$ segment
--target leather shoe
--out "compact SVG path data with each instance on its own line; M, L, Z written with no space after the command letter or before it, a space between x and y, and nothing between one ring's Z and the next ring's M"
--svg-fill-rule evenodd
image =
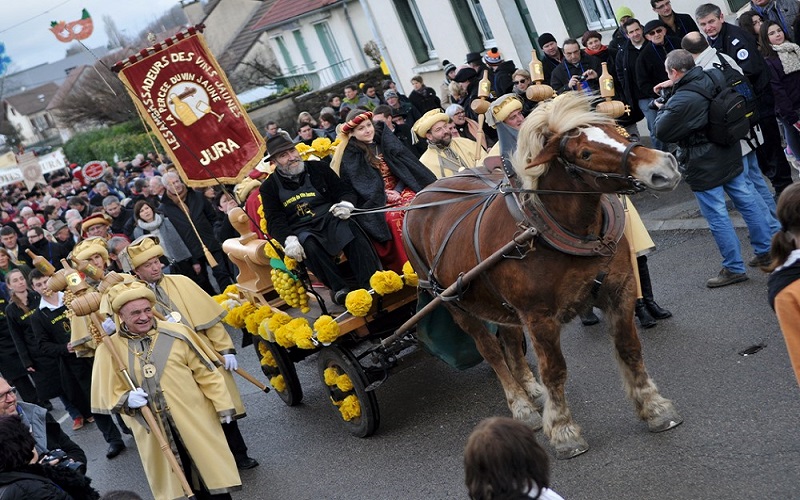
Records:
M597 324L601 321L600 320L591 308L590 310L585 313L581 313L579 314L581 321L584 326L589 326Z
M119 455L126 447L124 443L112 443L109 447L107 451L106 456L108 459L112 459Z
M661 307L652 299L644 298L643 301L646 308L653 318L658 319L656 320L665 319L671 317L672 315L671 311Z
M347 296L347 294L351 291L347 289L342 289L337 291L336 291L333 298L334 303L338 304L339 305L344 306Z
M761 254L760 255L756 254L753 258L748 261L747 264L750 267L755 267L759 268L768 266L772 261L771 257L769 253Z
M252 469L260 465L255 459L250 457L246 457L246 458L236 461L237 468L240 470L245 470Z
M707 281L707 287L712 288L721 287L745 281L749 279L746 273L735 273L724 267L719 273L717 277L712 278Z

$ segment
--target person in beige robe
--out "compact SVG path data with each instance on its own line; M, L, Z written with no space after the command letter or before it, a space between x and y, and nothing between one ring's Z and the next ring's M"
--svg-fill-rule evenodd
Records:
M247 448L236 421L246 415L240 392L230 371L238 366L235 356L236 352L233 342L221 321L227 312L192 280L184 275L165 275L160 260L165 252L154 237L145 235L132 242L123 252L128 260L135 275L152 289L156 297L156 311L168 320L181 323L195 331L209 348L221 354L225 362L225 370L221 370L235 407L236 413L233 422L223 425L224 432L239 469L250 469L259 465L256 460L248 456Z
M448 177L466 169L475 168L477 159L482 159L485 155L485 151L481 148L478 157L475 152L479 149L476 142L462 137L452 137L447 125L450 120L449 116L437 109L428 112L414 124L412 131L421 139L426 139L428 143L428 148L419 160L439 178Z
M173 472L165 455L153 433L147 428L138 408L149 406L194 491L207 493L207 498L230 499L230 492L241 489L241 482L234 458L227 445L220 423L233 419L235 409L223 377L213 361L214 354L196 332L182 324L156 320L152 309L156 302L154 293L141 282L115 284L108 292L108 301L116 316L117 334L105 338L96 350L92 389L92 407L95 412L120 413L132 429L151 491L156 499L185 498L178 476ZM110 349L111 345L119 354L137 389L133 392L119 374Z

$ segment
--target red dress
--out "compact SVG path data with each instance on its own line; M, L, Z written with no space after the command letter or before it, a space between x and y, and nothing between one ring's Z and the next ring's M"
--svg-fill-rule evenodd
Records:
M392 235L392 239L385 242L372 242L385 269L402 273L402 267L408 259L402 243L402 226L406 211L386 211L385 219ZM396 206L408 206L417 194L407 187L398 193L395 189L398 182L381 155L377 156L381 163L379 169L383 179L385 192L387 192L387 205ZM388 201L389 196L400 197L392 203ZM396 196L389 194L389 192L393 192Z

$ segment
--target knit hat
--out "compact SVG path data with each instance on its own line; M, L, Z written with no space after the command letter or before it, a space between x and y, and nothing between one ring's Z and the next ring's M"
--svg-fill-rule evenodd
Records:
M456 70L456 65L447 60L444 60L443 63L444 73L446 77L449 72Z
M120 309L126 304L134 300L146 298L154 306L156 302L154 292L143 283L138 281L134 281L127 283L119 283L108 290L108 300L114 313L119 313Z
M631 18L635 17L633 11L629 7L625 6L619 6L615 11L615 17L618 23L622 23L622 18L627 17L631 17Z
M497 47L493 47L484 55L483 59L485 63L491 65L495 65L500 64L503 60L501 52L499 51Z
M477 72L469 66L463 66L458 69L456 74L452 80L459 83L464 82L471 80L477 76Z
M548 43L552 42L556 42L556 40L554 36L550 33L544 33L538 37L538 44L540 48L547 44Z
M645 25L643 29L643 33L646 34L654 30L659 27L665 27L666 29L666 24L660 19L656 19L654 20L648 21Z
M384 92L384 100L388 100L390 98L399 98L398 93L394 90L389 89Z
M412 130L419 138L425 138L426 134L433 126L435 124L440 121L449 122L450 118L447 114L443 113L437 108L427 112L413 125Z
M164 255L164 250L159 244L158 239L152 236L145 235L136 239L125 249L129 257L132 268L134 269L145 263L154 257L160 257Z
M481 61L481 57L480 53L476 52L471 52L466 55L466 64L478 63Z

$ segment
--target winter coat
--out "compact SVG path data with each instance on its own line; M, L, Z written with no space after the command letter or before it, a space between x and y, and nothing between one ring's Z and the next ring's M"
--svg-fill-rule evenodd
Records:
M216 214L211 204L202 194L191 189L187 189L187 193L184 201L193 222L203 242L211 253L219 252L222 250L220 242L215 238L213 225L216 220ZM193 259L198 262L205 257L202 247L189 221L178 203L169 196L165 194L159 209L173 225L177 233L190 251Z
M779 23L785 32L791 40L795 40L795 26L800 10L800 6L796 0L773 0L764 7L760 7L750 0L749 7L760 15L764 21L770 20Z
M580 76L582 73L591 69L597 73L598 77L587 81L592 91L599 91L599 76L602 71L601 63L598 58L582 53L578 64L570 64L565 60L554 69L551 77L550 84L557 93L561 93L575 89L568 87L571 77L576 75Z
M27 464L14 471L0 472L0 499L7 500L92 500L101 498L99 493L90 486L91 479L75 471L63 468L34 464Z
M357 196L356 207L361 208L380 208L387 204L383 178L378 170L367 162L365 155L354 143L348 143L342 158L340 170L341 179L353 188ZM397 181L416 193L437 179L435 175L416 158L394 135L387 127L378 123L373 140L379 147L384 160ZM379 242L385 242L393 238L382 212L358 216L358 222L372 239Z
M10 330L9 325L6 319L5 312L8 302L5 296L0 295L0 374L11 383L16 379L26 376L28 373L23 365Z
M652 90L656 85L665 81L668 79L665 67L665 63L666 55L673 50L681 48L680 44L680 40L670 36L665 36L663 45L657 46L649 41L642 46L636 63L635 74L640 99L658 97Z
M667 30L667 35L674 37L680 40L687 34L694 31L700 31L695 21L691 15L682 13L674 13L674 16L676 27L674 31L664 20Z
M693 191L705 191L724 184L743 172L740 146L738 142L732 146L727 147L710 142L706 136L705 129L708 124L710 101L692 88L700 88L713 95L715 86L713 80L701 67L696 66L684 74L674 86L672 95L657 114L654 126L654 135L663 142L678 144L677 158L686 182Z
M516 70L516 66L514 62L510 60L505 60L494 71L491 82L492 86L492 89L497 97L513 92L513 80L512 75Z
M41 453L58 449L63 450L69 459L85 464L82 471L86 471L85 465L87 461L85 452L63 432L59 423L42 407L29 403L18 401L17 410L22 422L30 429L36 443L36 448Z
M414 90L409 94L409 98L412 104L421 115L425 114L429 110L441 108L441 101L432 88L423 86L421 90Z
M623 32L622 27L619 27L612 33L611 40L608 45L609 49L616 53L624 46L628 39Z
M770 80L775 102L775 110L780 117L790 123L797 123L800 118L797 111L800 110L800 71L796 71L788 74L784 73L783 65L778 57L769 57L766 61L770 74Z
M620 87L622 100L632 107L637 104L639 99L647 97L650 93L642 95L637 84L636 77L636 63L641 53L641 50L650 42L645 42L638 50L629 39L622 46L618 52L615 61L615 71Z
M158 233L160 244L164 250L166 256L171 263L178 262L193 258L193 254L188 247L172 223L166 216L162 215L162 223L159 227ZM133 238L135 239L151 232L145 230L137 223L133 231Z

